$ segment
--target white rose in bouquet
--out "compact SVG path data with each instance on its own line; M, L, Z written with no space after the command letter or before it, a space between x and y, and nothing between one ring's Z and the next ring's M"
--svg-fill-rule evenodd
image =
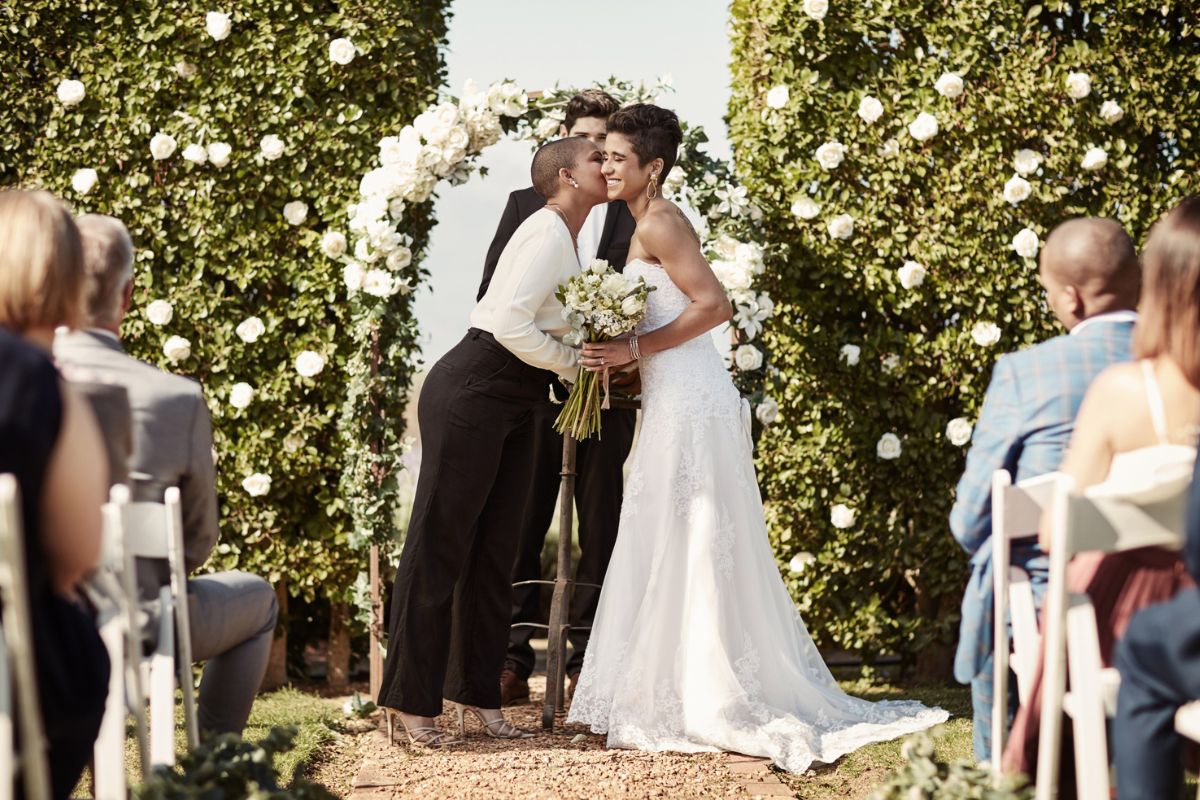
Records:
M255 473L243 479L242 487L250 496L255 497L265 496L270 491L271 483L271 477L262 473Z
M409 247L401 245L397 247L388 254L386 261L388 268L394 270L400 270L410 265L412 261L412 253Z
M275 160L281 157L285 151L285 145L278 135L272 134L268 134L260 139L260 149L263 156L268 160Z
M958 74L951 72L946 72L941 75L936 82L934 88L941 95L949 99L954 99L960 96L964 90L964 81Z
M844 344L840 350L840 358L849 366L855 366L859 363L861 352L861 348L853 344Z
M207 157L209 162L214 166L218 168L222 168L228 165L231 152L231 146L224 142L215 142L207 146Z
M1001 332L999 327L993 322L977 322L973 327L971 333L971 337L978 346L989 347L998 343L1001 337Z
M208 158L207 151L203 146L194 143L186 146L182 152L183 159L198 165L204 164Z
M1009 179L1004 186L1003 193L1005 200L1014 205L1018 204L1029 197L1032 192L1032 186L1027 180L1018 175Z
M803 7L804 13L814 20L823 20L828 11L829 5L828 0L804 0Z
M847 529L853 527L857 519L857 511L844 504L839 503L833 506L831 510L831 522L835 528L842 529Z
M309 350L305 350L298 355L295 361L295 367L297 372L304 377L311 378L322 372L325 366L325 360L319 353Z
M955 446L962 446L966 444L970 441L973 430L972 424L965 418L960 417L951 420L947 425L946 434L947 439Z
M1116 101L1108 100L1103 103L1099 110L1099 115L1103 121L1109 124L1114 124L1123 118L1124 112L1121 106Z
M876 449L877 455L880 459L889 460L893 460L899 457L902 452L902 445L899 437L895 434L890 432L882 435L878 441Z
M926 276L926 268L920 263L913 261L906 261L896 273L903 288L908 289L916 288L922 284Z
M171 135L160 132L154 135L150 142L150 152L154 159L159 160L163 160L168 158L175 152L177 145L176 140Z
M1097 171L1104 168L1108 162L1108 157L1106 151L1102 148L1093 146L1088 149L1081 162L1082 168L1089 171Z
M816 562L816 558L812 553L806 552L802 552L793 557L789 562L789 569L791 573L796 574L801 573L808 566Z
M811 220L817 217L820 212L820 205L806 195L798 198L794 201L791 207L791 213L799 219L806 220Z
M331 61L339 65L349 65L354 59L357 53L355 46L349 38L338 38L331 41L329 47L329 57Z
M98 181L98 174L96 170L91 168L81 168L73 174L71 182L72 188L81 195L87 195Z
M229 403L236 409L244 409L249 406L253 399L255 394L255 389L249 384L244 382L240 382L232 386L229 397Z
M308 207L306 203L302 201L292 201L284 205L282 213L286 221L292 225L300 225L306 220L308 212Z
M173 363L178 363L187 359L191 353L191 345L188 339L175 335L167 339L163 347L163 354Z
M637 296L631 295L623 299L621 305L621 310L624 315L632 317L643 314L645 310L645 301Z
M855 222L853 217L848 214L841 214L829 221L827 228L831 237L841 240L849 239L853 235Z
M1065 79L1065 84L1067 93L1072 99L1077 100L1086 98L1091 92L1092 86L1090 77L1087 73L1079 72L1070 72Z
M371 269L366 272L362 287L363 291L372 296L381 298L391 296L395 290L395 283L390 273L381 269Z
M773 109L781 109L786 106L790 98L790 89L785 85L777 85L768 91L766 99L767 105Z
M938 120L934 115L927 112L921 112L907 127L910 134L914 139L920 142L924 142L936 136L939 130Z
M347 240L344 234L338 231L329 231L323 235L320 245L322 252L327 256L331 258L338 258L346 253L348 245Z
M186 61L179 61L174 66L174 70L179 77L186 80L194 77L197 73L197 68L193 63Z
M208 12L206 15L205 25L207 33L216 41L221 41L227 38L231 31L231 19L229 13L215 12Z
M365 278L365 272L362 266L358 262L352 261L343 267L343 280L345 285L350 292L357 292L362 288Z
M777 402L773 397L766 396L758 405L755 410L756 416L763 425L770 425L777 421L779 413L779 407Z
M1040 248L1040 241L1037 233L1028 227L1023 229L1014 236L1011 242L1012 249L1020 256L1024 258L1032 258L1036 257Z
M1041 162L1041 155L1034 151L1029 149L1021 149L1014 154L1013 163L1015 170L1021 175L1029 175L1034 173L1039 169Z
M846 149L840 142L835 141L831 141L823 144L817 148L815 155L816 159L822 168L828 171L835 169L841 164L845 157Z
M734 361L738 369L744 371L753 371L758 369L762 366L763 360L763 356L762 351L750 344L743 344L736 349L734 356Z
M251 316L239 324L235 329L236 334L244 343L254 343L266 330L263 322L258 316Z
M862 98L856 112L860 119L869 124L873 124L882 116L884 109L881 101L872 96L868 95Z
M160 299L151 302L146 306L145 313L147 320L153 324L160 327L169 324L173 317L173 306L169 301Z
M64 79L57 84L56 92L57 98L63 105L68 107L76 105L84 100L86 93L85 86L81 81L72 79Z

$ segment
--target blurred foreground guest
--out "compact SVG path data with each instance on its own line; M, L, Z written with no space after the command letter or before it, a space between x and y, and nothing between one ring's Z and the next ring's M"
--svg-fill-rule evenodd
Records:
M124 224L110 216L86 215L79 217L86 275L84 329L60 335L54 344L55 355L65 368L86 370L102 380L126 387L135 419L131 472L149 477L135 489L135 499L161 502L166 487L178 486L181 492L186 570L192 572L206 561L219 536L210 416L199 385L193 380L161 371L124 353L118 334L132 295L133 246ZM200 727L208 731L241 733L267 666L278 611L274 590L264 579L247 573L235 571L196 576L188 581L193 658L207 662L200 688L198 706ZM139 564L139 585L143 598L155 598L169 577L165 564ZM158 617L157 607L150 606L151 617ZM156 622L148 630L158 631Z
M1051 233L1041 253L1039 275L1049 307L1068 333L1021 351L1002 356L996 361L950 519L951 532L971 557L972 572L963 599L959 644L955 664L955 678L972 686L975 757L987 761L991 759L990 722L993 701L1012 705L1016 698L993 698L991 491L992 472L1005 468L1017 482L1058 470L1077 413L1090 383L1107 366L1129 359L1141 275L1134 246L1120 225L1109 219L1078 219L1064 222ZM1012 542L1012 564L1028 572L1039 607L1045 590L1049 560L1032 537Z
M1189 471L1196 456L1196 434L1200 427L1200 202L1190 200L1155 226L1146 244L1143 262L1143 290L1134 344L1138 362L1111 366L1096 379L1084 400L1061 471L1074 480L1077 490L1116 496L1145 494ZM1096 613L1102 661L1111 665L1113 649L1135 612L1151 604L1164 602L1192 583L1178 552L1152 546L1114 554L1086 553L1074 557L1067 570L1068 590L1090 595ZM1028 702L1019 709L1004 757L1006 769L1035 775L1041 699L1041 659ZM1060 796L1072 788L1071 747L1065 734ZM1044 524L1040 538L1043 548L1049 548L1049 530ZM1182 518L1175 525L1183 530Z
M82 399L62 383L48 355L55 326L77 322L82 274L79 234L66 209L46 192L8 191L0 194L0 473L13 473L20 484L25 551L40 705L49 745L48 757L54 798L67 798L90 758L103 713L110 663L91 616L75 588L98 561L101 542L100 506L105 500L107 480L103 447L94 419Z

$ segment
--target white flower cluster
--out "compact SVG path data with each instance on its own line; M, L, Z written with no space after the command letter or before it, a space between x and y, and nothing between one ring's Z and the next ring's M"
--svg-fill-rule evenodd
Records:
M713 255L711 266L725 289L734 308L733 324L751 340L761 333L764 322L774 314L774 302L767 294L754 291L755 278L764 271L763 250L758 244L739 242L724 234L716 238L710 245ZM734 357L740 369L744 368ZM751 369L757 369L761 363Z
M617 272L604 259L596 259L589 267L560 286L556 294L563 306L562 316L573 328L562 341L569 346L578 346L585 341L608 340L633 330L645 315L647 297L652 288L641 278L634 279Z

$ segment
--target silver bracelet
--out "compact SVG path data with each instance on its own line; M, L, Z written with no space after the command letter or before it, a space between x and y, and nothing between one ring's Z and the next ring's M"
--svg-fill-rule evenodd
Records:
M635 333L629 340L629 347L631 356L634 361L640 360L641 356L639 344L637 335Z

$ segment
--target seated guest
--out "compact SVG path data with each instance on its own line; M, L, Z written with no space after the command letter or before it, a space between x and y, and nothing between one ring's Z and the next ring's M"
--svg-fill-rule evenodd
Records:
M1196 433L1200 428L1200 311L1200 257L1200 201L1193 198L1156 225L1147 242L1143 262L1143 290L1133 345L1138 362L1114 365L1097 377L1084 399L1061 471L1073 479L1078 490L1102 490L1107 494L1150 488L1157 475L1174 475L1182 463L1185 470L1195 458ZM1155 546L1111 554L1085 553L1073 558L1066 573L1069 591L1089 594L1095 609L1103 664L1110 665L1114 643L1121 638L1133 613L1146 606L1168 600L1191 583L1178 552ZM1005 767L1014 771L1035 775L1040 707L1040 660L1028 702L1019 709L1004 757ZM1064 747L1061 788L1072 786L1071 747ZM1049 548L1049 527L1043 523L1040 539L1044 550Z
M161 371L126 354L120 343L119 328L131 302L133 246L125 226L114 218L87 214L77 219L83 242L85 281L84 329L59 336L54 345L55 355L63 366L87 370L102 380L122 385L128 392L134 416L133 452L129 471L147 476L153 489L140 491L137 499L161 501L164 488L177 485L181 492L186 570L190 572L204 564L219 537L210 416L199 385L193 380ZM277 613L274 589L260 577L235 571L196 576L188 580L193 658L207 662L199 692L198 710L201 729L216 733L242 731L268 662ZM143 596L152 598L168 577L166 572L138 571Z
M94 420L82 399L62 383L48 355L56 325L74 323L78 318L82 272L78 231L65 207L46 192L7 191L0 194L0 473L14 474L19 484L39 702L47 738L52 797L68 798L91 754L103 714L109 678L109 660L92 618L76 587L98 561L101 543L101 506L106 497L108 479L103 446Z
M981 761L991 759L990 722L993 701L1011 704L1016 697L993 699L992 631L991 484L993 471L1005 468L1017 482L1058 470L1073 424L1088 385L1106 367L1129 358L1141 274L1133 244L1119 224L1111 220L1079 218L1064 222L1050 234L1040 256L1039 274L1049 307L1068 333L997 359L950 517L951 532L971 557L972 573L963 599L960 636L955 665L955 678L972 686L975 757ZM1045 589L1048 560L1033 538L1013 542L1012 563L1029 573L1039 606Z

